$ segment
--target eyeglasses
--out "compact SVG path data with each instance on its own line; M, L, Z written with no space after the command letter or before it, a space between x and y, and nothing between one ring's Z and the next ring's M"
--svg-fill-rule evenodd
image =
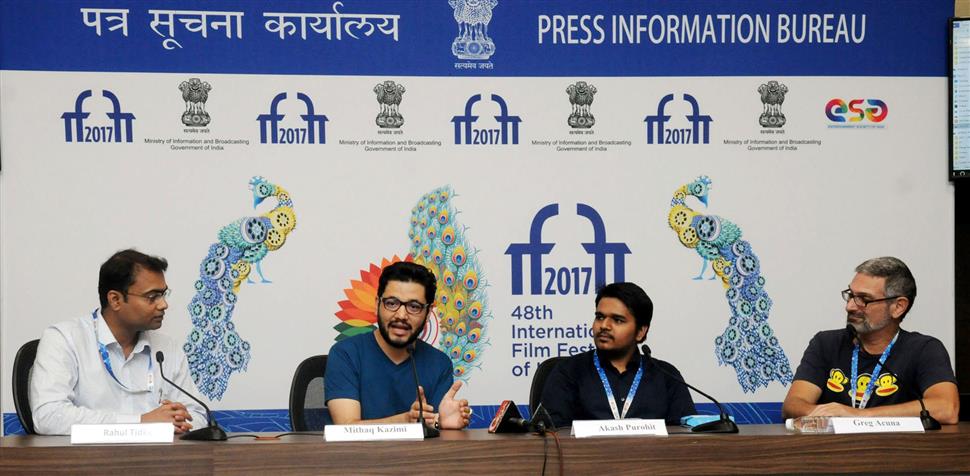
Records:
M149 304L154 304L160 299L166 299L171 296L172 291L169 287L163 291L154 291L144 294L140 294L125 292L125 296L134 296L143 298L148 300Z
M894 296L877 299L869 299L859 296L855 295L850 289L846 289L841 292L842 297L846 302L853 301L857 306L861 308L865 308L868 304L895 299L896 299L902 296Z
M429 304L426 304L413 300L407 302L403 302L396 298L392 297L388 297L380 300L384 308L389 312L396 312L403 304L407 313L413 315L418 315L428 308Z

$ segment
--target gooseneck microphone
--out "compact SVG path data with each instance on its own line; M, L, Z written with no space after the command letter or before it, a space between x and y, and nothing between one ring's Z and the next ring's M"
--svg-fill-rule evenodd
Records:
M655 362L651 355L651 350L647 344L643 344L641 347L642 352L647 361L654 367L669 377L676 381L697 392L711 401L718 407L720 415L719 420L712 421L697 425L691 428L691 432L722 433L739 433L739 429L735 422L731 420L729 415L721 404L710 395L691 385L681 378L663 368L663 367Z
M540 402L532 416L531 414L531 419L527 419L516 417L512 417L508 419L511 424L522 430L540 434L544 434L548 431L558 431L552 420L551 416Z
M409 353L413 372L415 387L419 409L419 421L422 426L425 438L434 438L440 436L440 432L437 428L429 427L426 422L423 416L423 406L419 386L420 386L414 355L417 343L415 342L411 345L407 346L407 352Z
M217 423L212 413L206 404L169 379L164 375L163 368L164 355L162 351L157 351L155 355L157 361L159 365L159 371L162 379L198 403L205 409L209 426L185 433L180 437L184 440L211 441L226 441L228 438L226 433Z
M917 400L922 408L919 416L924 430L929 431L941 430L941 425L938 420L931 416L929 412L926 408L925 404L921 395L917 395ZM851 324L847 324L846 329L850 336L850 339L858 340L861 347L861 340L855 328ZM885 361L879 361L880 366L888 372L898 381L900 380L899 375L886 365ZM874 376L870 378L878 378L878 376Z

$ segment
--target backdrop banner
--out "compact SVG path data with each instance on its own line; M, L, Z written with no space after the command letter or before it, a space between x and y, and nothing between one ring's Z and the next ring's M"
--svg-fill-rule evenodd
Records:
M0 377L5 434L21 432L9 387L15 352L53 323L89 313L97 306L97 267L116 250L131 247L169 259L168 284L174 291L162 330L183 344L198 388L230 431L286 431L290 379L302 359L327 352L336 341L376 329L376 287L382 267L402 259L426 264L438 277L438 297L421 337L449 355L475 411L473 427L485 427L502 399L528 403L531 379L542 360L590 350L596 288L616 280L639 283L656 304L647 339L654 356L675 365L688 381L728 403L739 423L779 422L781 404L806 345L816 332L845 326L844 290L862 260L892 254L908 263L917 279L920 294L904 328L938 337L954 355L953 191L947 179L946 23L953 2L803 1L521 1L502 0L180 1L54 0L0 3ZM715 411L695 394L701 412Z

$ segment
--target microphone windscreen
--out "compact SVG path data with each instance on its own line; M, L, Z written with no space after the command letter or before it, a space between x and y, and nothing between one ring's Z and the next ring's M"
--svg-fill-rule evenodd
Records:
M858 334L855 328L852 324L847 324L846 327L846 331L847 331L850 338L857 338Z
M516 433L528 431L527 429L512 422L512 418L521 420L521 415L513 401L509 400L504 400L500 405L488 429L489 433Z
M161 364L164 360L164 355L162 351L157 351L155 355L156 359L157 362Z

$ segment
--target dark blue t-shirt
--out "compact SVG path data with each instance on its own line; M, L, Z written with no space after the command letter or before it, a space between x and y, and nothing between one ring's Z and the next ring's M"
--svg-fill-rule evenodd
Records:
M941 382L956 382L948 353L941 341L933 337L900 329L899 336L876 379L867 408L904 403L918 399L930 387ZM852 392L856 391L856 398L861 399L866 388L872 379L872 373L882 354L872 355L861 349L859 353L857 382L851 382L851 363L854 345L852 336L844 329L818 332L811 340L793 379L810 382L822 390L817 404L836 402L847 406L852 405Z
M442 399L453 383L452 362L443 352L420 340L416 341L417 345L414 354L400 364L394 364L379 346L373 333L367 333L345 339L333 345L329 353L325 378L325 399L349 398L360 402L362 420L385 418L408 411L416 398L416 392L410 359L414 357L420 382L424 389L427 400L437 410Z

